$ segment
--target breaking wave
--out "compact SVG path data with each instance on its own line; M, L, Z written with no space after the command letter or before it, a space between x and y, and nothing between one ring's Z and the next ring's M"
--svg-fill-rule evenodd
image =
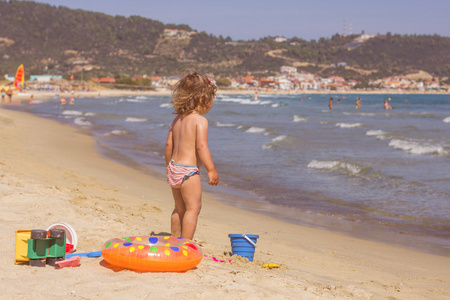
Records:
M336 126L343 128L352 128L361 127L364 125L360 123L337 123Z
M408 140L394 139L390 141L389 146L394 147L392 148L398 149L414 154L428 154L449 155L450 153L450 149L447 147L429 142L416 140Z
M381 139L382 140L386 138L385 136L387 133L381 130L370 130L366 132L366 135L369 136L374 136L378 139Z
M128 117L127 117L125 121L128 122L145 122L149 119L142 118Z
M296 115L294 115L293 118L293 122L296 122L307 121L307 119L303 117Z
M355 163L351 163L343 161L328 161L312 160L307 166L307 168L312 169L324 170L329 171L336 171L342 174L365 177L366 178L372 178L378 175L372 172L372 168L360 165Z

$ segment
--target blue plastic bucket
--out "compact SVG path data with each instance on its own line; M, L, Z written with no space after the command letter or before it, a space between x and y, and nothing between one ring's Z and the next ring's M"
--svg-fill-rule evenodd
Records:
M229 236L231 243L232 250L232 254L247 258L249 261L253 261L257 239L259 238L259 235L247 234L229 234Z

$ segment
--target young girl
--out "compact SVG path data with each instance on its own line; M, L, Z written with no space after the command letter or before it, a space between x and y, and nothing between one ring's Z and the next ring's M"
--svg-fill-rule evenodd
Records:
M192 239L196 229L198 216L201 209L201 185L199 169L203 163L208 173L209 184L216 186L219 182L219 177L214 165L207 142L208 130L208 120L201 115L207 114L212 107L217 88L215 81L194 71L182 78L175 86L172 99L176 116L170 127L165 148L165 158L167 169L167 180L172 189L175 206L171 218L171 234L174 236Z

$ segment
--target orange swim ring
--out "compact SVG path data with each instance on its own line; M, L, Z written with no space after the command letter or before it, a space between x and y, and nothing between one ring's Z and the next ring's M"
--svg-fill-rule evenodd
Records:
M107 241L103 246L101 252L104 260L113 265L140 272L183 272L191 269L198 265L203 257L202 249L194 242L188 239L170 236L142 236L136 237L115 238Z

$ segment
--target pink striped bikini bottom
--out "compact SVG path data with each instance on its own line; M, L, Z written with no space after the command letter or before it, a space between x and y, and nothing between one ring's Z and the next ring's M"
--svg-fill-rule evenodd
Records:
M171 160L169 164L167 167L167 181L169 185L170 186L174 188L180 188L181 185L187 178L192 176L196 174L200 175L199 169L197 166L193 165L183 165L175 163Z

